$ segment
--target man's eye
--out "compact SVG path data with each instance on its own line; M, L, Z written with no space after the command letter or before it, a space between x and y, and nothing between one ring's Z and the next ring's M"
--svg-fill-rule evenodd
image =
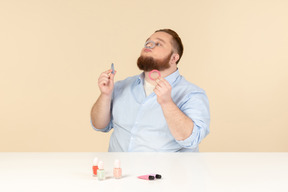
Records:
M156 43L156 46L161 46L161 44L160 43Z

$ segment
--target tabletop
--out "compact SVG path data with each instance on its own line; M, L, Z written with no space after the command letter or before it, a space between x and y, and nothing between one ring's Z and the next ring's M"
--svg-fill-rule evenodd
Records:
M0 192L21 191L79 191L83 192L94 191L146 191L210 191L227 191L231 192L256 191L283 191L288 192L288 153L122 153L100 152L35 152L2 152L0 155ZM105 180L98 180L92 173L93 160L95 157L104 162L104 168L106 176ZM113 177L114 160L120 159L123 176L120 180ZM163 178L150 181L136 178L139 176L148 174L161 174Z

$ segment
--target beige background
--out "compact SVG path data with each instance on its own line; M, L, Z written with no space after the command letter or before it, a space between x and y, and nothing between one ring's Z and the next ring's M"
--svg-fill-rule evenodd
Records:
M288 74L288 0L242 0L232 1L228 0L214 1L182 0L178 1L166 0L113 0L65 0L61 1L55 0L0 0L0 133L0 151L107 151L110 133L106 134L95 132L90 125L90 109L99 94L97 83L98 76L114 62L117 72L116 81L140 73L136 62L145 41L156 29L171 28L178 32L184 44L185 51L179 66L180 73L190 81L205 89L210 100L211 114L211 132L200 145L200 151L288 151L288 111Z

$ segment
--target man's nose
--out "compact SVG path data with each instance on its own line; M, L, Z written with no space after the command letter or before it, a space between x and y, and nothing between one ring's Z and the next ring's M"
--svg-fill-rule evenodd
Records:
M147 41L145 44L145 48L150 49L154 48L155 46L155 42L150 40L151 41Z

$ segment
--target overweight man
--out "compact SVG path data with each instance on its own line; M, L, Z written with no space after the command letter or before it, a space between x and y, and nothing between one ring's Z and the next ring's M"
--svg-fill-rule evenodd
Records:
M91 110L91 121L93 128L97 131L108 132L113 129L110 139L109 148L109 152L195 152L199 151L199 143L208 135L209 131L210 116L208 99L204 90L186 80L179 72L178 65L183 53L183 45L181 40L177 33L170 29L161 29L154 32L146 41L137 62L138 68L143 71L141 74L133 76L114 83L114 78L118 71L110 69L100 74L98 81L98 85L101 93Z

